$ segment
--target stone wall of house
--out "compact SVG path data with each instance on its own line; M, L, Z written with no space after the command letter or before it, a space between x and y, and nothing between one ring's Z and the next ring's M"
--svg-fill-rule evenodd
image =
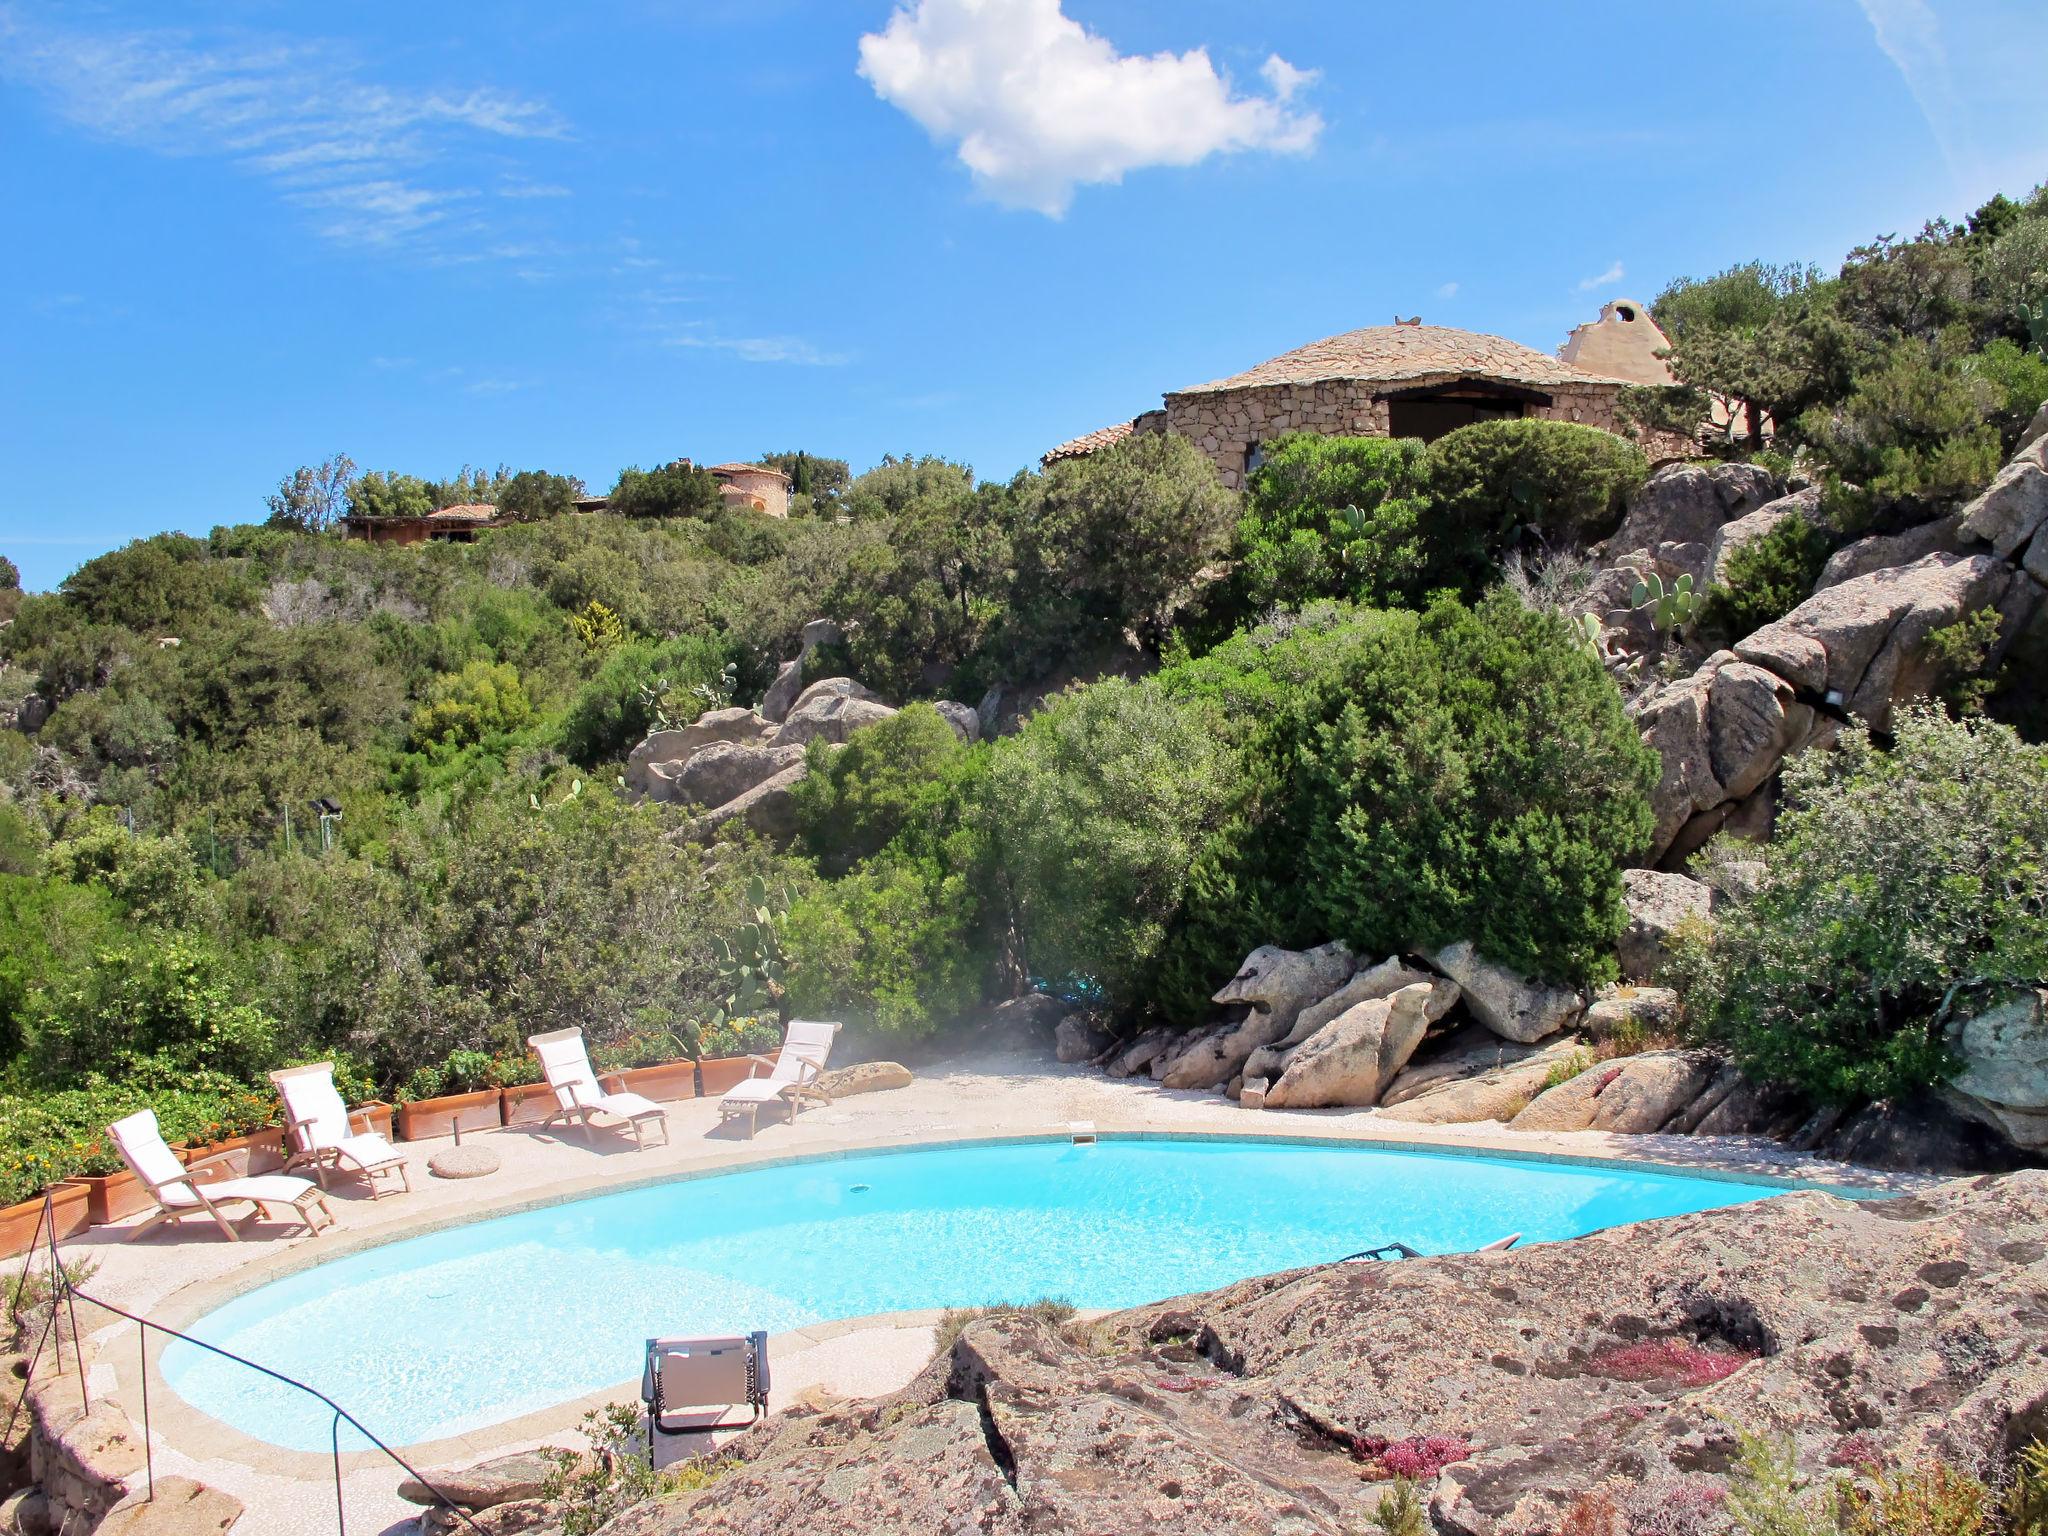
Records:
M719 477L722 482L746 493L756 499L762 512L771 517L786 518L789 510L790 490L788 482L779 474L765 469L756 471L741 470L722 472Z
M1332 380L1308 384L1272 385L1209 393L1170 395L1166 398L1163 427L1188 438L1212 458L1226 487L1242 489L1247 451L1252 445L1264 443L1289 432L1382 437L1390 435L1390 409L1381 384L1352 380ZM1585 384L1547 387L1551 405L1528 407L1529 415L1590 425L1614 432L1623 431L1617 412L1620 385ZM1453 385L1465 375L1447 375L1402 381L1403 390Z

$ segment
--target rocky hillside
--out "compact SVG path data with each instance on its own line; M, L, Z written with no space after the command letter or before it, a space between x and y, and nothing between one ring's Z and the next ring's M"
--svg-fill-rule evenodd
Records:
M2048 537L2048 408L2043 408L1992 485L1969 503L1927 523L1850 543L1830 556L1812 596L1775 622L1703 658L1689 674L1647 689L1630 705L1647 743L1659 751L1664 771L1652 798L1658 821L1647 861L1675 869L1718 830L1767 836L1775 800L1775 776L1788 755L1829 741L1851 715L1883 732L1897 703L1928 690L1938 679L1928 637L1983 610L1998 614L1998 638L1984 666L2039 653L2048 616ZM1647 606L1628 607L1635 582L1647 576L1673 587L1683 578L1700 590L1725 577L1729 557L1788 519L1819 517L1818 488L1791 490L1754 465L1671 466L1651 478L1604 549L1610 563L1594 582L1587 603L1600 618L1603 649L1618 672L1642 676L1646 662L1667 654Z
M1436 1530L1470 1536L1529 1536L1557 1531L1576 1500L1604 1486L1648 1512L1711 1506L1724 1488L1741 1432L1789 1437L1803 1472L1932 1460L1997 1476L2016 1450L2048 1427L2048 1174L2029 1172L1862 1204L1812 1192L1501 1254L1338 1264L1273 1276L1060 1329L1020 1316L977 1321L907 1389L884 1399L788 1412L725 1448L738 1463L703 1491L635 1509L605 1527L606 1536L754 1536L790 1531L1041 1533L1353 1533L1363 1528L1398 1470L1420 1477ZM499 1511L545 1529L545 1510Z

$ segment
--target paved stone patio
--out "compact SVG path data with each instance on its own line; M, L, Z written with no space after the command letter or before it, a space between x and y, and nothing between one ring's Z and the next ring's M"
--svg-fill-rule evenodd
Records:
M670 1105L671 1143L636 1150L631 1135L517 1127L464 1135L464 1145L486 1145L501 1157L501 1169L480 1179L444 1180L426 1174L426 1159L451 1145L447 1140L402 1144L414 1161L412 1192L371 1201L359 1183L338 1180L332 1198L338 1225L317 1240L256 1225L236 1244L194 1224L131 1241L133 1223L94 1230L65 1246L101 1261L89 1288L111 1303L179 1327L235 1294L354 1249L489 1215L634 1185L779 1159L951 1140L1065 1134L1073 1122L1091 1122L1101 1134L1154 1132L1311 1137L1591 1160L1619 1158L1753 1178L1902 1188L1919 1180L1843 1167L1748 1139L1513 1133L1500 1124L1433 1127L1385 1120L1363 1109L1247 1111L1214 1094L1172 1091L1020 1054L984 1055L925 1068L909 1088L848 1098L804 1112L793 1125L765 1122L750 1142L735 1127L720 1128L715 1100ZM336 1530L329 1458L263 1445L184 1405L152 1370L150 1402L157 1472L188 1475L231 1492L249 1505L236 1536L311 1536ZM933 1314L900 1314L820 1325L771 1339L775 1408L815 1391L870 1396L903 1385L931 1355ZM458 1466L544 1443L573 1444L582 1412L603 1402L637 1399L637 1360L621 1360L618 1387L489 1429L406 1451L417 1467ZM399 1536L416 1510L395 1497L400 1470L368 1453L343 1456L349 1532ZM140 1421L136 1328L101 1313L97 1325L80 1320L102 1356L92 1367L94 1393L110 1392Z

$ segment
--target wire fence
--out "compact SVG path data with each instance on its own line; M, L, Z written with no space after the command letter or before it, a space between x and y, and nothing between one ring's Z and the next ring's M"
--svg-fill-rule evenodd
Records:
M59 1252L53 1199L46 1190L42 1210L13 1291L17 1311L26 1316L33 1268L43 1249L47 1252L49 1292L38 1307L44 1314L17 1397L9 1410L0 1445L10 1443L47 1347L62 1372L62 1339L56 1339L60 1309L68 1322L82 1410L90 1413L91 1403L76 1310L79 1300L137 1326L140 1400L147 1500L153 1503L156 1492L149 1392L149 1334L155 1331L312 1397L332 1413L330 1441L337 1536L348 1536L339 1432L345 1423L420 1486L468 1530L486 1536L474 1519L400 1454L324 1393L287 1375L93 1295L73 1283Z

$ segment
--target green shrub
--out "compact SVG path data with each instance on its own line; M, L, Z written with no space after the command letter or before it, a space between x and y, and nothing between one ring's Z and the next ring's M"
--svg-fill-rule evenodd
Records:
M629 641L605 652L589 679L580 685L562 715L558 737L562 752L574 763L586 767L623 758L658 724L661 713L686 722L710 706L709 695L723 683L725 668L734 660L728 647L711 638L687 636L659 642Z
M154 1108L166 1142L207 1143L276 1125L280 1106L273 1090L244 1087L210 1075L188 1078L183 1086L95 1079L85 1087L32 1095L0 1095L0 1206L29 1200L59 1178L117 1173L123 1165L104 1129L115 1121L142 1108Z
M1993 419L2008 442L2013 440L2044 402L2048 402L2048 357L2002 336L1965 361L1966 368L1991 385L1994 394ZM2048 298L2048 274L2042 279L2043 295Z
M1033 980L1094 986L1127 1008L1153 1000L1199 856L1242 791L1243 762L1226 742L1225 715L1208 701L1171 699L1156 681L1138 685L1110 678L1062 697L995 749L984 806L1026 972Z
M975 818L990 754L966 746L930 705L911 705L891 719L857 731L844 747L811 746L811 773L796 786L799 826L806 847L827 871L843 876L792 906L787 933L793 1004L802 1012L843 1018L883 1032L917 1034L960 1019L984 997L992 972L985 911L990 870L987 838Z
M457 673L436 679L412 720L413 742L418 746L466 746L519 729L530 721L534 713L517 669L507 665L474 660Z
M649 471L632 467L622 470L608 498L613 513L628 517L706 517L719 507L719 484L706 470L678 461Z
M234 976L215 949L191 936L175 933L155 939L138 937L98 952L89 968L52 978L29 995L25 1008L26 1064L34 1081L58 1087L98 1074L137 1080L176 1079L185 1073L210 1073L241 1081L254 1081L276 1061L277 1023L239 998Z
M1615 691L1558 620L1496 593L1475 609L1442 599L1425 613L1324 608L1262 629L1138 684L1102 683L1067 697L997 748L988 797L1012 919L1034 978L1092 984L1127 1011L1154 1005L1170 1019L1206 1017L1210 995L1257 944L1310 945L1339 938L1372 955L1471 938L1491 958L1524 972L1572 982L1605 978L1622 921L1619 864L1648 840L1656 758L1640 744Z
M1811 596L1837 540L1825 529L1797 514L1784 518L1763 535L1739 547L1728 556L1725 581L1709 587L1696 624L1700 634L1728 642L1738 641L1780 618Z
M432 489L427 482L415 476L394 472L370 471L349 482L346 488L350 514L362 518L424 517L434 511L436 504Z
M1212 461L1188 440L1173 433L1142 433L1085 458L1058 462L1042 475L1022 477L1012 487L1006 514L1014 573L1001 632L994 640L1004 661L1032 676L1065 656L1119 643L1127 632L1158 639L1175 604L1187 596L1197 576L1224 552L1239 511L1237 497L1222 486Z
M2002 438L1990 419L2001 403L1995 386L1955 358L1956 342L1903 337L1891 343L1879 362L1861 373L1841 403L1808 411L1799 428L1813 452L1831 471L1830 504L1870 516L1900 510L1916 515L1973 493L1991 479L2002 459Z
M1523 528L1532 529L1547 543L1585 543L1606 536L1618 525L1629 496L1648 478L1648 460L1633 443L1596 427L1531 418L1478 423L1452 431L1429 446L1426 480L1431 498L1430 533L1450 569L1484 573Z
M1742 853L1764 865L1752 889L1680 954L1689 1026L1701 1038L1727 1044L1750 1077L1838 1104L1889 1098L1941 1082L1956 1070L1945 1029L2048 973L2048 753L1991 721L1952 721L1936 706L1901 708L1894 749L1881 752L1861 730L1846 732L1837 751L1799 755L1784 770L1785 803L1773 842Z
M878 853L915 821L928 821L943 812L955 792L953 781L958 767L971 751L947 722L928 704L911 704L896 715L855 732L842 748L815 741L808 752L809 773L792 788L799 833L806 849L827 873L841 874Z
M1298 608L1315 599L1351 599L1371 603L1414 603L1433 585L1467 585L1433 560L1423 482L1427 449L1420 441L1289 434L1265 445L1264 463L1251 478L1236 535L1234 583L1242 612L1259 616L1275 608Z

